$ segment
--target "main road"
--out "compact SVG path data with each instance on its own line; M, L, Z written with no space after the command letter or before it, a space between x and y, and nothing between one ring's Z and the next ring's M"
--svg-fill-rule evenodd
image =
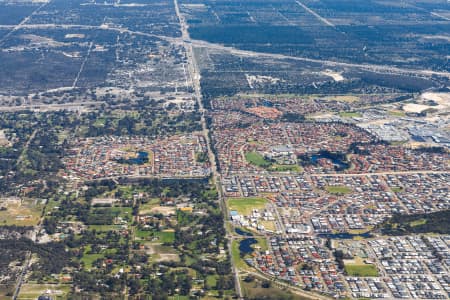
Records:
M176 13L180 23L182 35L182 42L186 51L188 66L188 71L190 75L194 89L196 99L201 117L202 129L206 140L209 156L213 181L216 186L218 193L219 202L224 216L224 222L227 222L227 213L224 196L223 198L220 182L220 176L214 153L212 150L209 131L205 117L205 110L203 105L200 80L201 76L192 46L192 41L189 34L186 20L180 11L178 1L174 0L174 5ZM231 239L228 239L228 249L232 266L232 271L235 278L235 285L236 293L240 299L243 299L243 295L240 283L239 274L232 258L232 248Z

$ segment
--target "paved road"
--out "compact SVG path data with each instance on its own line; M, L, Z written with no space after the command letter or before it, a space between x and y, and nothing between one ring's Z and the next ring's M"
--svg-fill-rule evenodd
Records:
M99 105L107 103L103 101L86 101L84 102L79 102L59 104L42 104L44 103L15 106L0 106L0 111L3 112L19 111L23 110L44 111L61 110L75 108L85 107L93 105Z
M247 172L233 173L229 176L262 176L266 175L272 177L281 177L290 176L307 175L311 177L350 177L371 176L394 175L403 175L426 174L450 174L450 170L446 171L422 170L413 170L409 171L395 171L377 172L355 173L290 173L286 172L276 173L269 173Z
M227 214L225 202L222 192L220 182L220 175L216 163L216 159L213 151L212 150L209 131L204 114L205 110L203 105L200 80L201 76L198 67L192 45L192 41L189 34L187 23L184 18L179 9L178 1L174 0L175 10L180 22L182 34L182 39L186 52L188 60L188 71L192 80L195 92L195 95L201 116L202 129L205 137L209 155L209 160L211 164L212 177L219 195L219 201L224 217L224 222L227 222ZM235 283L236 293L240 299L243 299L243 295L240 283L239 274L231 258L232 269L235 279ZM232 246L231 239L228 239L228 248L230 257L232 257Z
M12 299L15 300L16 300L18 296L24 280L25 278L26 273L27 273L31 263L32 252L27 252L26 258L24 263L24 267L22 271L19 275Z

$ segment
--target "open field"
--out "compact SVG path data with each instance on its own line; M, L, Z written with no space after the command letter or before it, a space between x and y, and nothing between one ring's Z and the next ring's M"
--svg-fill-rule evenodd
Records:
M331 194L342 195L350 193L352 191L349 187L343 186L326 186L325 189L327 192Z
M248 266L241 257L239 247L239 241L237 240L233 240L232 243L231 248L232 259L236 267L241 270L248 268L250 268Z
M21 289L18 299L23 300L33 300L38 298L39 296L44 294L53 297L51 298L57 300L61 299L65 299L70 290L70 285L52 284L24 284Z
M267 203L267 200L263 198L235 198L231 199L227 199L229 200L227 201L229 210L234 210L238 212L239 214L243 215L247 215L251 214L252 210L255 209L260 209L264 208Z
M344 118L359 117L363 116L360 114L362 113L356 112L340 112L339 115Z
M249 163L259 167L266 168L270 167L272 164L271 162L267 160L260 154L256 152L248 152L250 153L246 153L245 156L246 159Z
M345 267L345 272L346 272L348 276L367 277L377 277L378 275L378 271L375 265L371 264L346 264Z
M8 225L27 226L32 226L36 225L39 221L41 216L42 210L44 206L40 203L35 203L38 201L32 200L22 200L21 203L15 203L6 205L6 210L0 210L0 224Z
M295 164L289 165L274 164L268 168L269 171L282 172L302 172L303 170L301 166Z

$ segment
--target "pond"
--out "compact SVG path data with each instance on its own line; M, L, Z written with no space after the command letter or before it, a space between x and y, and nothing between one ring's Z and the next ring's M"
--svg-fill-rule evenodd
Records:
M148 156L149 156L148 152L140 151L141 152L137 152L137 157L128 159L126 162L127 163L132 164L136 164L141 165L148 162Z
M249 238L241 240L239 245L239 249L242 254L249 254L253 252L254 250L252 246L253 245L258 243L256 239L252 238Z
M240 228L236 228L235 231L238 234L244 236L253 236L253 234L251 232L245 231Z

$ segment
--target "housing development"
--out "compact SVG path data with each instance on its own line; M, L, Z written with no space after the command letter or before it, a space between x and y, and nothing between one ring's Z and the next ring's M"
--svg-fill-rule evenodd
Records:
M446 0L365 1L353 0L162 0L0 0L0 299L450 299L450 3Z

